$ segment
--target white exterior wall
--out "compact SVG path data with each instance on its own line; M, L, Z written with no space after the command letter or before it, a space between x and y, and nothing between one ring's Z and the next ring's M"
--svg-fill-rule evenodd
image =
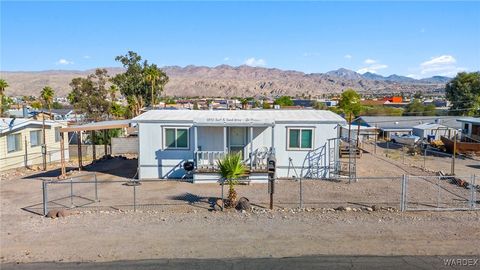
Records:
M279 123L274 126L274 145L276 153L277 165L277 177L295 176L292 166L288 176L289 158L291 158L298 176L304 176L308 174L310 164L306 157L315 152L321 152L322 156L314 161L321 166L328 166L328 139L337 138L337 134L336 123L328 124L305 124L297 123L293 124ZM163 144L163 129L166 127L192 127L188 124L183 125L177 124L147 123L139 123L139 179L181 178L185 172L182 166L183 162L194 158L194 128L189 128L189 149L183 150L165 150ZM197 141L197 146L201 147L201 151L223 151L224 145L224 138L223 127L197 127L198 134ZM313 128L314 132L313 150L287 150L287 130L290 127L300 127ZM253 150L263 147L270 148L272 143L272 127L253 127ZM328 177L328 172L322 168L319 173L319 177ZM247 158L250 151L250 144L247 144L246 148ZM247 127L247 132L250 137L250 131Z
M318 151L323 153L320 158L315 160L321 166L328 166L328 139L337 138L337 130L336 128L337 124L316 124L314 125L297 123L299 124L276 124L274 129L275 131L275 146L277 165L277 177L288 177L296 176L291 165L289 175L287 175L289 166L289 158L291 158L298 176L303 177L308 174L308 168L310 165L306 159L308 155ZM287 131L289 127L299 127L314 128L314 137L313 150L288 150ZM320 176L324 177L328 177L328 172L322 171Z
M189 125L177 125L153 123L139 123L139 179L146 179L173 178L181 178L185 173L181 164L186 160L193 160L193 129L190 129L189 136L189 149L181 150L165 150L163 144L163 128L175 126L180 127L189 127Z

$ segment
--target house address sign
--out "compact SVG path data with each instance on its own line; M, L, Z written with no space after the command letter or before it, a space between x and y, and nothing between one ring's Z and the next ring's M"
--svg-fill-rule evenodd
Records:
M194 123L200 124L221 125L229 124L232 125L252 125L250 124L257 125L262 124L266 125L270 125L273 124L273 121L266 119L245 118L223 117L210 117L208 118L196 119L195 118Z

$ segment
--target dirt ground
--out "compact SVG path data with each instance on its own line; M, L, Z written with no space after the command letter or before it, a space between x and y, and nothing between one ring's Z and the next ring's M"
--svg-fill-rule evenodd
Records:
M70 198L70 184L51 185L49 191L50 209L84 205L75 209L78 213L64 218L50 219L34 213L42 213L41 176L54 176L59 172L53 170L47 174L16 172L4 174L0 183L0 262L73 261L104 261L159 258L226 258L249 257L279 257L309 255L480 255L480 211L402 212L395 210L370 211L367 207L374 205L398 209L400 200L400 180L403 173L425 176L409 179L409 207L414 209L418 206L437 208L458 206L464 207L471 191L431 177L432 173L380 155L366 154L356 162L358 177L384 176L384 179L361 179L356 183L325 181L302 181L303 210L295 210L300 204L300 181L279 181L276 186L275 209L271 211L264 209L268 204L267 184L256 184L237 186L238 195L248 197L255 208L254 212L243 213L235 211L219 212L211 210L211 202L222 195L219 184L196 184L176 182L143 183L135 188L137 212L133 212L133 188L122 183L135 175L136 160L118 160L99 163L89 169L97 171L99 202L94 202L95 194L92 174L87 173L78 174L79 178L91 182L74 186L74 197ZM355 211L332 211L337 206L353 207Z

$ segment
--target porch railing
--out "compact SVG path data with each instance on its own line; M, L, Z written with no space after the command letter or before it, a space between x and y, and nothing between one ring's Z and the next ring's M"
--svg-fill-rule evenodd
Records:
M196 151L195 154L195 164L197 170L217 170L217 161L225 157L227 153L223 151ZM244 162L252 171L259 170L267 170L267 161L269 156L276 153L275 152L274 148L262 147L253 151L247 158Z
M226 152L222 151L198 151L196 152L195 153L195 164L197 169L212 169L212 170L217 168L217 160L219 160L226 156Z

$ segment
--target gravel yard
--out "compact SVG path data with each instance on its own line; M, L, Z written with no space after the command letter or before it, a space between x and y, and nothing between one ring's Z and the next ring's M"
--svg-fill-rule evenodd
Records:
M326 254L349 255L480 255L480 211L420 212L398 212L400 197L400 178L402 174L429 175L433 173L393 161L385 157L366 154L357 161L359 177L380 176L397 177L393 179L361 179L356 183L310 180L302 182L305 210L295 210L299 205L299 181L279 181L276 187L274 211L264 209L268 204L267 184L242 185L237 187L238 195L248 197L255 208L254 212L243 213L231 210L224 212L211 211L211 202L222 195L218 184L197 184L174 182L144 183L136 188L137 212L132 212L133 188L119 183L100 183L98 190L99 201L73 210L77 213L64 218L50 219L34 214L42 211L41 182L34 176L18 173L14 176L3 177L0 183L1 220L0 241L0 262L69 261L104 261L158 258L207 258L274 257ZM429 177L411 180L410 201L435 205L438 197L438 187L442 188L442 199L446 202L462 201L470 191L446 182L433 183ZM99 181L125 180L135 174L135 163L129 160L122 163L99 163L96 169L102 169L97 175ZM95 197L92 183L74 187L74 204L81 204ZM49 199L70 195L70 185L55 185L49 192ZM68 206L71 202L69 197L50 204L50 208ZM391 208L375 211L367 209L373 205ZM352 211L332 211L339 206L352 208Z

